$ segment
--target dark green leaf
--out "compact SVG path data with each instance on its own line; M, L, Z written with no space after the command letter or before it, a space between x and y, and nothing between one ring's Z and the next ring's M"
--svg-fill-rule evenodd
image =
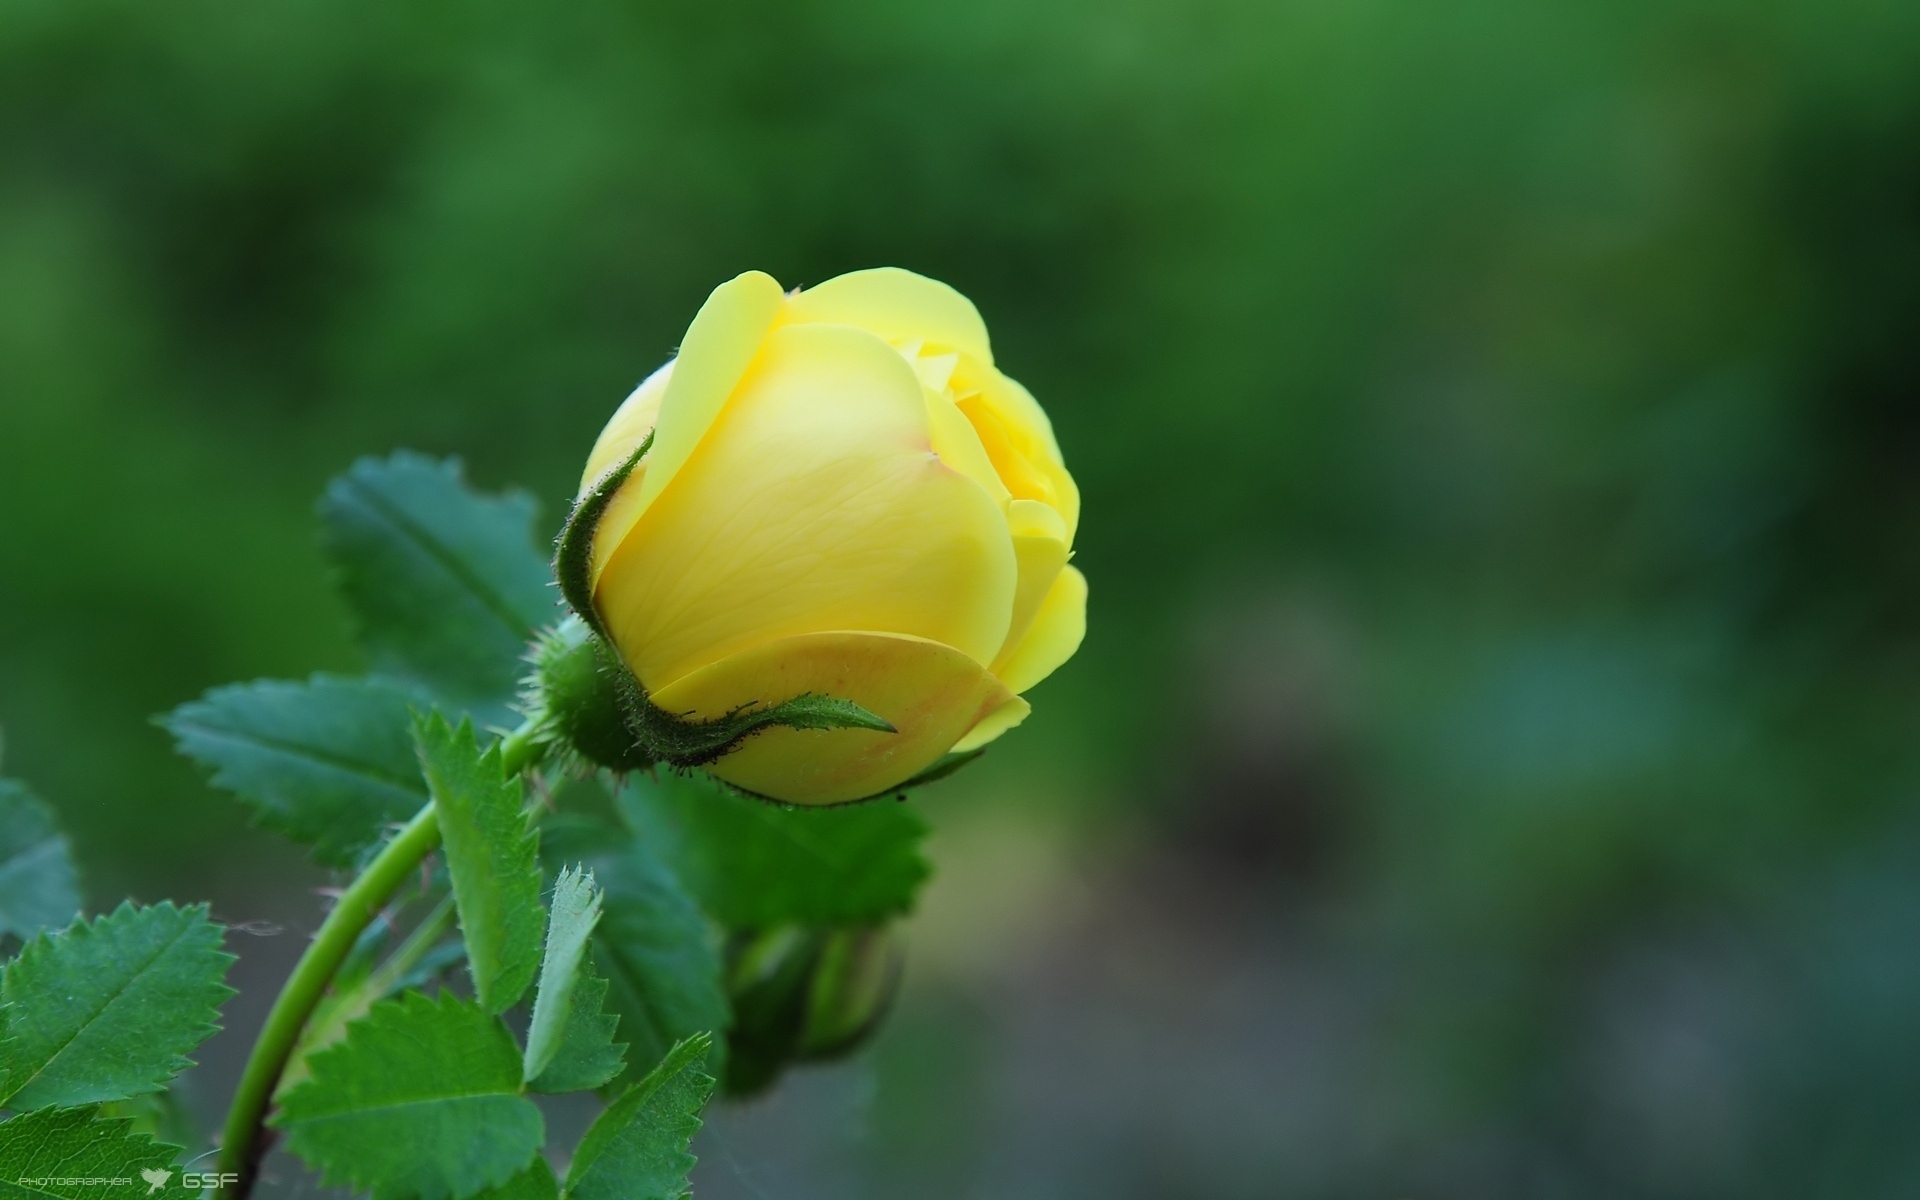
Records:
M79 1105L121 1099L156 1090L190 1062L183 1056L216 1030L217 1007L234 992L220 981L234 958L221 950L223 928L207 920L205 905L180 910L168 902L137 909L128 901L110 915L29 941L0 979L0 997L5 1003L5 1041L0 1043L0 1062L8 1074L0 1086L0 1099L13 1109Z
M320 504L325 546L337 569L341 587L356 616L363 645L379 671L420 684L451 706L468 707L483 721L502 723L522 670L521 657L534 629L558 616L551 572L532 535L533 501L521 492L485 497L465 485L459 464L402 452L383 460L363 459L330 484Z
M521 1093L521 1055L504 1025L480 1007L447 995L437 1003L417 992L375 1005L365 1018L350 1025L344 1040L311 1056L309 1080L287 1093L273 1122L287 1131L289 1148L320 1169L328 1184L371 1190L378 1200L461 1200L485 1189L502 1187L532 1163L545 1136L541 1112Z
M81 907L78 886L67 841L59 831L50 810L19 782L0 778L0 933L27 939L46 928L66 925Z
M0 1125L0 1200L133 1200L165 1187L180 1149L135 1132L127 1119L101 1117L91 1108L60 1108L24 1113Z
M787 923L824 925L873 923L909 911L928 870L919 848L928 827L912 808L887 800L827 808L793 808L734 794L705 777L662 774L657 778L634 775L618 797L621 809L641 841L654 848L710 913L732 930L754 930Z
M306 682L264 681L217 688L161 719L182 752L212 771L212 781L246 801L263 825L314 847L314 858L329 865L350 866L359 852L379 841L387 825L410 818L428 798L410 734L410 709L418 700L396 685L375 680L319 676Z
M533 1164L499 1187L487 1189L476 1194L475 1200L558 1200L558 1183L551 1167L543 1155L534 1159Z
M601 916L601 899L591 872L563 868L556 880L551 899L547 937L537 993L527 1034L524 1076L530 1081L545 1071L559 1050L572 1012L572 998L590 935Z
M700 1113L712 1091L715 1080L702 1069L713 1040L705 1034L677 1043L653 1071L605 1110L585 1135L570 1166L566 1189L569 1200L672 1200L689 1194L687 1175L695 1161L688 1147L701 1126Z
M476 991L487 1011L499 1013L517 1001L531 982L540 964L543 917L537 835L524 805L520 780L505 776L497 746L479 750L471 723L463 721L456 731L437 713L417 717L414 731L420 759L435 805Z
M723 1030L730 1024L719 956L699 908L646 847L634 842L618 853L594 860L606 889L603 917L594 935L595 962L610 982L608 1007L619 1017L619 1033L628 1040L630 1070L649 1069L677 1041L701 1032Z

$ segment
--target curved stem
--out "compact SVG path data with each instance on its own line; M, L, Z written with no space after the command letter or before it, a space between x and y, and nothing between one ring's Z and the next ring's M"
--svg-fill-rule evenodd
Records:
M249 1197L263 1149L260 1136L268 1105L305 1026L334 975L366 927L425 858L438 847L441 837L433 801L429 801L373 859L335 904L283 986L252 1049L231 1105L222 1140L219 1171L238 1175L237 1200ZM544 750L530 721L501 740L502 766L511 777L537 762Z

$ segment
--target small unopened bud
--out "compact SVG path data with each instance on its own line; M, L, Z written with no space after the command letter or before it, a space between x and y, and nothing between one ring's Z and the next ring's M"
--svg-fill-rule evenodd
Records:
M729 1095L746 1096L764 1090L792 1063L834 1059L852 1051L877 1028L898 989L904 955L895 937L883 926L838 930L824 930L789 927L738 937L729 948L728 991L734 1014L724 1086Z
M807 1061L838 1058L858 1047L880 1024L897 993L904 964L904 950L887 926L836 931L827 937L814 966L804 1025L797 1048L797 1057Z

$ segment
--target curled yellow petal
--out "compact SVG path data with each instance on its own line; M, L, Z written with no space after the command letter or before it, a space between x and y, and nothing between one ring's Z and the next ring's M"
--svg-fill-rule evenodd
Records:
M1064 522L1051 507L1034 500L1018 499L1009 504L1009 522L1018 573L1011 623L1000 654L1007 655L1024 639L1069 558Z
M886 267L852 272L826 281L797 295L788 303L788 321L855 325L898 345L916 339L963 352L989 365L993 362L986 328L973 304L951 286L899 268Z
M994 667L994 672L1012 692L1021 693L1043 680L1075 653L1085 636L1087 585L1082 573L1070 565L1062 568L1036 614L1026 634Z
M987 745L1008 731L1022 723L1031 712L1031 706L1020 696L1012 696L1009 700L980 719L971 730L952 747L950 753L967 753Z
M996 470L973 426L946 395L927 388L924 393L930 428L932 449L945 464L974 481L1003 509L1012 498Z
M747 790L798 804L829 804L875 795L908 780L942 756L964 735L1017 698L975 661L949 646L916 638L874 633L832 631L787 638L747 650L702 667L654 693L653 703L670 712L711 719L746 705L773 705L809 692L853 701L891 723L897 731L769 729L754 735L708 768L717 776Z
M780 314L784 296L777 282L764 273L755 271L742 274L715 289L697 313L684 338L660 406L654 444L649 452L648 469L635 503L641 511L650 506L691 457L754 358L765 335Z
M805 633L850 629L882 630L940 642L984 665L1001 651L1014 607L1018 571L1006 520L996 502L977 482L945 463L933 450L925 392L916 374L893 348L871 333L843 325L782 325L767 335L756 360L674 484L649 505L608 561L596 584L596 606L627 661L648 689L660 689L690 671L765 642ZM661 464L650 463L647 486Z
M1014 497L1038 500L1057 510L1065 522L1069 547L1077 527L1080 502L1077 486L1064 465L1048 419L1032 396L1018 383L994 370L974 371L965 362L953 385L960 409L974 425L992 462Z

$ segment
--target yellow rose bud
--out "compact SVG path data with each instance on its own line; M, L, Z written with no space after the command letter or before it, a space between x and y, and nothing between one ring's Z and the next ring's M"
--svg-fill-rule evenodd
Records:
M1079 500L1044 412L1024 388L995 369L985 328L974 306L950 287L899 268L855 272L788 296L766 273L748 272L717 288L697 314L675 358L640 385L602 431L583 473L582 498L646 449L597 515L586 582L598 621L657 710L704 722L810 695L851 702L894 728L763 728L708 765L715 775L747 790L795 803L826 804L869 796L902 784L948 754L980 747L1019 723L1030 709L1020 696L1074 654L1084 634L1086 580L1069 562Z

